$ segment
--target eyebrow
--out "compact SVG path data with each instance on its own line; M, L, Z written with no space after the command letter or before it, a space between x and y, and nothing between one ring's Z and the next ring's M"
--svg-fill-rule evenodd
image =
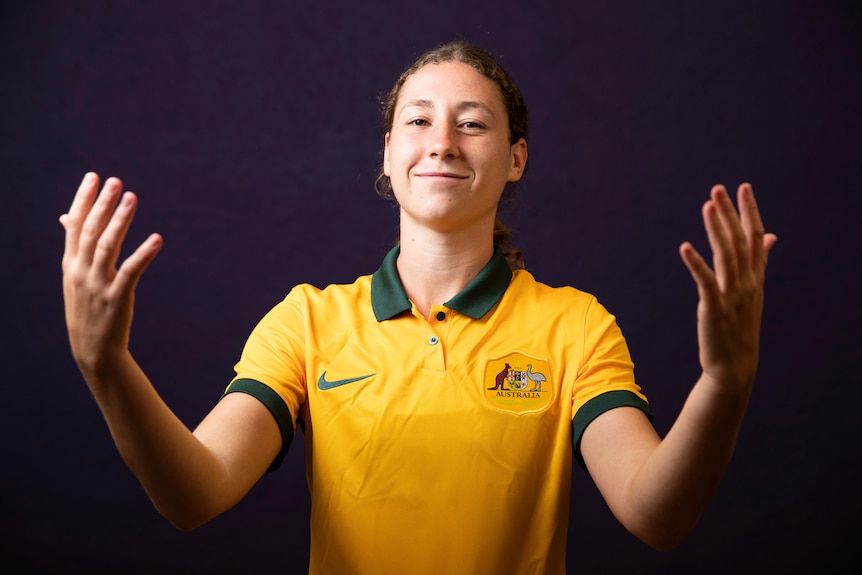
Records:
M455 107L456 111L461 111L475 109L483 110L488 113L493 117L495 117L493 110L487 105L479 101L461 101ZM435 106L433 101L425 99L413 99L405 102L401 109L402 110L411 107L416 107L433 109Z

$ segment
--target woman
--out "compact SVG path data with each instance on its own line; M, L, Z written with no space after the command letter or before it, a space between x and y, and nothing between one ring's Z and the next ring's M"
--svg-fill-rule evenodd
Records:
M376 273L347 286L298 286L255 327L223 398L193 432L186 428L164 404L127 349L135 284L163 243L155 233L116 269L120 247L138 200L112 177L98 194L99 177L87 173L68 213L60 217L67 234L63 267L67 322L73 354L106 418L118 449L157 507L177 528L192 529L236 504L268 468L277 466L300 424L306 442L312 507L310 572L564 573L572 456L587 469L615 516L629 531L657 549L671 549L690 531L727 467L756 372L766 256L777 237L764 233L750 185L738 187L739 216L723 187L715 186L702 211L716 271L686 242L679 251L699 289L698 328L702 374L669 434L661 440L650 423L646 399L634 381L628 350L614 319L592 296L571 288L550 288L534 280L512 251L507 264L505 229L496 218L502 193L521 178L527 162L527 113L516 84L487 53L458 41L423 54L398 80L386 104L382 181L400 205L400 240Z

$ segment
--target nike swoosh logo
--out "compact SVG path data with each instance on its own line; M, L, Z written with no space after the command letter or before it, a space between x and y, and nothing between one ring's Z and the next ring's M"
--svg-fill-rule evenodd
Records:
M325 380L326 371L319 377L318 384L318 388L321 390L329 390L344 385L352 383L371 377L376 374L371 374L358 377L329 381Z

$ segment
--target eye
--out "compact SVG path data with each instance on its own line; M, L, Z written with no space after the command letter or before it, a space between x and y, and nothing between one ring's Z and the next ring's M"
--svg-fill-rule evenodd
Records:
M486 127L479 122L472 120L468 120L461 123L460 126L464 128L473 130L482 129Z
M408 121L406 125L417 126L425 126L429 125L428 121L422 118L415 118Z

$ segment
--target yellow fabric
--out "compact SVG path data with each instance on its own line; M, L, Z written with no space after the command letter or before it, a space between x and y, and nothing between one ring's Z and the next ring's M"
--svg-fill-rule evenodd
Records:
M516 271L499 303L477 320L445 306L436 306L425 319L414 308L379 322L370 308L372 276L361 277L352 285L332 285L321 291L309 285L296 286L255 328L236 367L237 379L252 379L272 388L304 423L308 481L312 501L310 574L389 574L564 573L572 462L572 418L587 401L609 391L625 390L646 401L634 381L629 352L615 320L592 296L572 288L551 288L535 281L527 271Z

